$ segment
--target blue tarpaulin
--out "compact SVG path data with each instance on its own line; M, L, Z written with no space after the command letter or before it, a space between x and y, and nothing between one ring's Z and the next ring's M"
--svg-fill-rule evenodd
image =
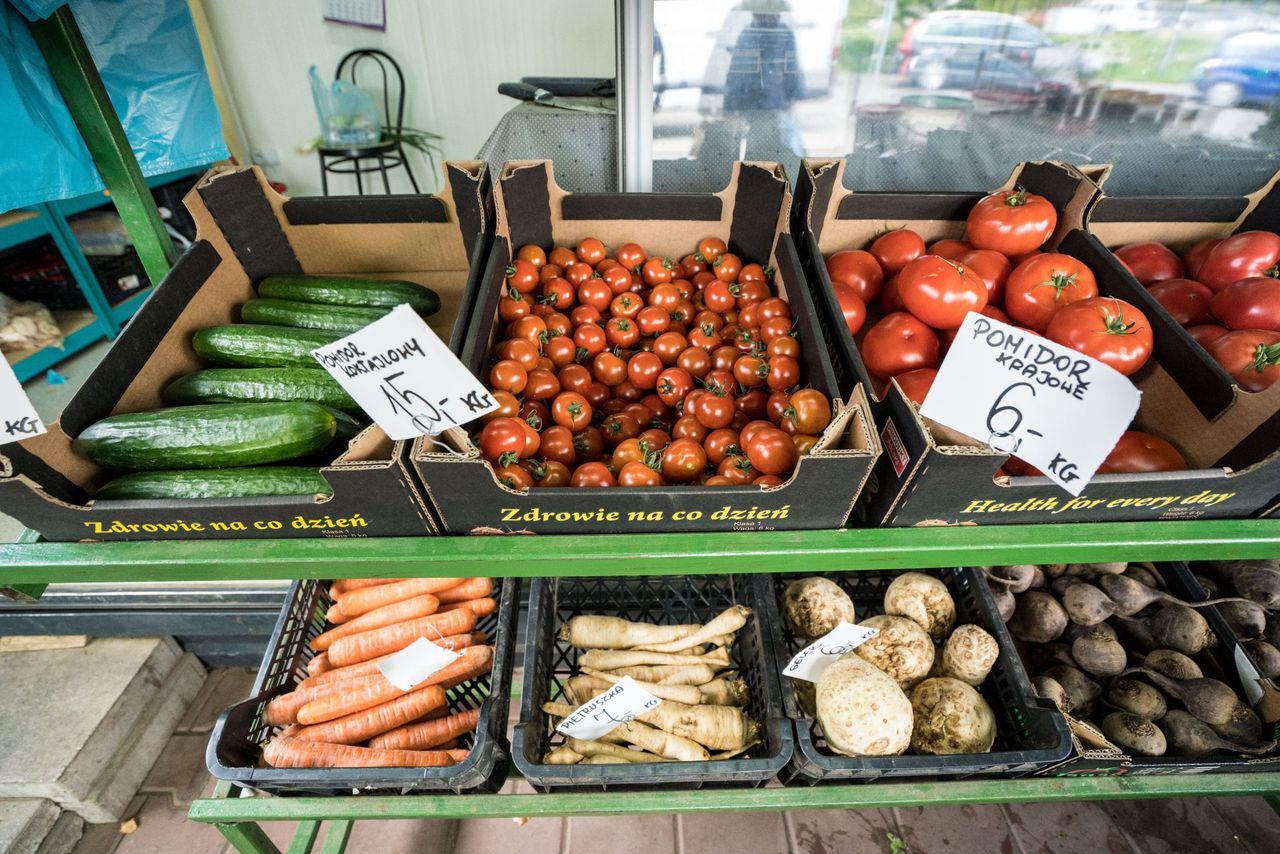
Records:
M228 156L213 95L204 69L202 54L186 0L74 0L69 4L145 176L155 175L204 165ZM105 187L27 25L27 18L45 18L63 3L47 0L0 0L0 211L99 191Z

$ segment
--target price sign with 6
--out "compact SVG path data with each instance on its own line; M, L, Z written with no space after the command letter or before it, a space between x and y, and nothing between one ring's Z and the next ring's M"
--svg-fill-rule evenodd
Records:
M920 415L984 442L1000 453L1013 454L1033 465L1073 495L1079 495L1132 421L1140 403L1140 393L1126 377L1103 363L1030 332L972 312L963 322L920 411Z

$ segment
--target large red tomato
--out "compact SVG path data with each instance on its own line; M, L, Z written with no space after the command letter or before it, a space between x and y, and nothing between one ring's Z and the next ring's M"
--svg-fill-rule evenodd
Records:
M910 400L919 405L923 405L925 399L937 375L937 370L933 368L921 368L897 375L892 378L900 387L903 394Z
M865 250L848 250L834 253L826 260L826 269L833 284L845 284L865 303L870 302L879 294L884 280L884 274L875 256Z
M1226 238L1209 250L1200 266L1197 279L1218 292L1233 282L1247 278L1261 276L1280 277L1280 235L1265 231L1247 231Z
M1280 332L1280 280L1264 276L1256 276L1234 282L1219 291L1212 299L1211 307L1214 316L1231 330L1262 329Z
M1126 431L1099 468L1097 474L1118 473L1143 473L1186 470L1187 463L1179 451L1167 441L1147 433L1139 431Z
M1210 251L1223 241L1220 237L1200 241L1194 245L1184 254L1183 259L1185 266L1185 276L1198 281L1201 266Z
M1110 297L1096 297L1073 303L1061 309L1054 315L1045 332L1046 338L1099 360L1125 375L1130 375L1142 367L1150 357L1153 347L1152 330L1145 315L1129 303Z
M986 284L973 272L962 264L935 256L926 255L910 262L898 275L898 290L905 307L914 315L935 329L957 329L970 311L980 312L987 304L988 292Z
M1009 259L998 251L977 249L965 252L955 259L974 272L986 285L988 293L988 303L996 303L1002 298L1006 281L1012 270Z
M1070 256L1057 253L1041 253L1025 260L1012 271L1006 283L1005 310L1014 321L1038 332L1043 332L1056 312L1071 303L1098 296L1095 276L1086 265Z
M1210 304L1214 297L1213 291L1201 283L1186 278L1172 278L1153 283L1147 290L1164 308L1183 327L1211 322ZM1280 283L1277 283L1277 296L1280 296Z
M1158 242L1132 243L1114 250L1115 257L1121 260L1139 282L1145 286L1164 280L1182 278L1184 274L1184 263L1178 256L1164 245Z
M1214 323L1207 323L1188 327L1187 326L1186 331L1200 346L1207 349L1211 343L1229 332L1226 328Z
M1280 333L1264 330L1233 331L1218 338L1207 347L1208 351L1244 390L1254 392L1262 391L1280 379Z
M914 231L907 229L900 229L885 233L876 239L870 246L870 253L882 267L885 275L892 275L902 270L908 263L925 254L925 245L923 239Z
M961 256L974 249L967 241L945 238L930 244L927 248L927 254L936 255L953 260L962 260Z
M968 241L974 248L995 250L1010 257L1030 252L1041 246L1051 235L1057 223L1057 213L1051 202L1018 186L1013 190L998 191L983 198L974 206L967 219Z
M933 330L911 314L904 312L896 312L883 318L867 331L862 343L862 358L868 370L876 377L884 379L921 368L937 367L939 342Z
M858 296L853 287L839 282L833 282L833 289L841 309L844 321L851 335L856 336L866 320L866 306L864 301Z

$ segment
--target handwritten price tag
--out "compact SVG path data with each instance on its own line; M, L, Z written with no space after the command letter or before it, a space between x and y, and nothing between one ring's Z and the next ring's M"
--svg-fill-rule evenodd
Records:
M877 635L878 629L860 626L842 621L837 627L796 654L783 670L783 675L805 681L816 682L827 668L841 657Z
M621 724L632 721L638 716L660 705L662 701L640 686L628 675L600 695L585 703L561 721L556 730L564 735L586 740L596 739L606 734Z
M1073 495L1078 497L1130 424L1137 411L1141 394L1127 378L1104 363L1026 331L972 312L965 318L920 411L921 415L984 442L1000 452L1014 454L1039 469Z
M399 652L378 663L378 668L387 679L400 690L408 691L459 658L461 653L440 647L424 637L420 637L407 647Z
M436 435L449 428L465 424L499 407L496 401L410 306L400 305L387 315L332 344L313 350L312 355L393 440L407 440L422 435Z
M47 433L46 429L9 364L5 360L0 360L4 364L0 369L0 444L24 439Z

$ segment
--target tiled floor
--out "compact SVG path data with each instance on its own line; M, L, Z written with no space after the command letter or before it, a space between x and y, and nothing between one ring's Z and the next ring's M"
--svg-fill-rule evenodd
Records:
M1172 854L1176 852L1270 854L1280 851L1280 818L1261 797L1082 803L932 807L877 810L841 810L563 819L538 817L521 823L509 819L361 822L352 831L347 850L353 854L667 854L738 851L748 854L1099 854ZM192 798L209 793L213 783L204 771L203 750L218 712L248 692L254 674L244 669L213 669L200 695L147 778L133 807L138 829L124 836L113 826L90 827L75 854L235 854L216 829L185 820ZM293 822L262 825L281 852L287 850L294 828Z

